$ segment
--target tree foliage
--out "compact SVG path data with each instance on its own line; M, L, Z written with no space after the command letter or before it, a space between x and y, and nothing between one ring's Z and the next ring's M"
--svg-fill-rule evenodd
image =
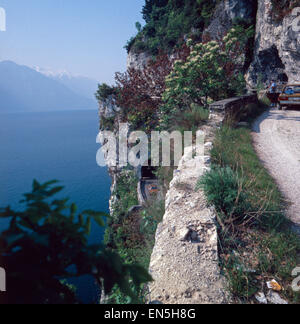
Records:
M164 7L168 4L168 0L146 0L142 12L144 20L148 23L151 19L152 14L154 10L154 8L160 8Z
M139 32L137 36L129 41L126 47L128 51L132 49L136 52L146 51L154 55L158 54L159 48L167 52L171 51L175 48L179 48L183 43L183 36L189 34L192 29L196 29L200 34L202 32L212 16L217 0L208 1L204 0L146 0L142 13L146 23L145 27Z
M176 54L171 57L165 53L161 52L159 54L156 58L149 60L144 69L129 68L127 72L123 73L116 73L117 93L117 105L122 108L123 121L129 121L134 128L143 128L146 130L152 130L157 124L159 117L158 112L162 102L162 95L165 90L165 77L171 72L175 58L185 60L189 53L187 46L183 46Z
M98 89L95 95L96 99L100 101L104 101L105 100L110 96L115 94L115 88L108 85L105 83L98 85Z
M179 111L189 110L194 104L207 107L209 100L214 101L234 96L242 93L245 87L245 83L243 75L239 73L243 68L245 61L245 53L249 38L254 33L251 27L246 29L240 26L234 26L221 41L210 41L206 43L199 43L194 46L191 39L188 43L191 47L191 52L186 61L180 60L175 62L174 69L166 79L166 90L163 95L163 99L165 103L162 107L161 111L165 124L175 114Z
M55 185L56 181L40 184L34 180L32 192L24 195L23 203L25 208L20 211L14 211L9 207L0 210L0 218L9 219L9 227L0 236L0 254L1 266L7 270L7 292L3 297L2 302L18 304L46 304L69 303L81 303L75 293L65 281L67 279L88 275L93 277L101 290L108 294L117 285L124 294L135 300L134 288L151 280L147 271L137 265L126 265L118 254L107 249L102 245L89 245L87 238L91 230L92 219L100 226L104 227L103 213L88 210L78 214L76 205L67 203L68 199L56 199L52 197L64 188Z

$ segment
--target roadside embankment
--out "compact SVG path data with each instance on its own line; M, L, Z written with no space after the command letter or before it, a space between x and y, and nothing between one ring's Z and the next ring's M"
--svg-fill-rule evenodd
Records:
M151 257L150 272L153 277L154 281L150 286L150 295L152 301L170 304L191 304L224 303L228 302L226 295L226 283L220 272L219 263L218 240L218 232L215 208L209 208L203 190L196 191L196 186L199 179L210 167L210 151L215 132L225 120L231 117L238 118L241 110L236 109L258 101L256 94L222 101L214 104L211 108L210 120L206 126L202 127L205 139L203 156L194 156L193 148L187 149L175 173L166 198L166 211L162 222L157 229L155 246Z
M255 152L252 144L250 123L244 120L247 115L252 118L262 110L254 96L246 98L236 98L213 104L218 109L212 109L209 124L202 128L206 135L205 156L191 159L191 153L184 156L170 186L166 201L166 213L156 232L156 240L150 264L150 272L155 281L150 285L151 301L168 304L247 303L259 303L262 295L267 303L297 303L300 296L291 289L292 272L297 265L300 248L299 240L290 230L285 214L283 200L275 182L265 169ZM206 169L212 178L220 181L221 206L217 204L219 199L214 191L208 200L209 188L195 191L199 179L203 178ZM240 121L225 111L234 111L240 99L240 113L233 116L243 115L244 123L236 123ZM280 291L272 291L267 286L267 282L275 279L280 284ZM234 118L235 127L222 124L226 119L231 125ZM228 204L223 208L224 198ZM227 174L229 178L219 178ZM208 208L212 204L215 208Z
M198 178L202 175L206 168L203 157L192 158L191 147L182 159L171 184L166 199L166 211L163 221L158 227L156 235L156 241L151 260L150 271L154 281L150 286L151 296L151 301L167 304L187 304L226 303L224 280L220 274L218 259L218 243L217 230L214 210L207 207L206 200L203 193L196 192L195 189Z

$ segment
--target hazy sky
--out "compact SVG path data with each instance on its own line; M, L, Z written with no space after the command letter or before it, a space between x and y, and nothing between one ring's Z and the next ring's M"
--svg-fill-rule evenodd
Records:
M119 71L124 71L126 66L126 51L123 47L128 39L136 33L135 21L143 22L141 12L145 0L0 0L0 6L6 10L7 22L7 32L0 32L0 60L11 60L17 63L32 66L38 66L55 71L67 70L71 73L90 77L102 82L112 83L114 72Z

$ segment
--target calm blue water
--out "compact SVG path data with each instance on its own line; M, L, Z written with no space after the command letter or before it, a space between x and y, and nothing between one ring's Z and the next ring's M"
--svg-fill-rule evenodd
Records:
M71 112L55 112L0 115L0 207L10 205L14 208L20 208L18 202L22 199L22 194L30 191L33 179L43 182L54 179L58 180L66 187L61 196L70 198L70 201L75 202L80 210L89 209L108 212L108 204L110 193L110 179L106 168L100 168L96 163L96 153L100 145L95 143L98 130L98 118L97 111L73 111ZM76 283L80 297L87 302L94 298L96 293L92 282L87 279L83 279ZM103 231L94 224L89 242L94 243L102 242ZM6 225L0 222L0 231Z

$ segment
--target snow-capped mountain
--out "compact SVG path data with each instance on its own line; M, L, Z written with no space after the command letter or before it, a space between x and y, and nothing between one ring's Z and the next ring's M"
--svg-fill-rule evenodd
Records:
M94 95L97 89L98 82L92 79L83 76L77 75L72 74L65 70L57 71L53 71L50 69L42 68L35 65L34 70L64 84L67 87L74 92L83 96L89 99L96 100Z
M97 105L96 100L83 94L84 90L75 90L79 88L82 89L85 87L79 87L80 83L75 80L73 85L72 80L64 77L58 79L54 77L48 76L39 72L35 69L20 65L10 61L2 61L0 64L0 112L15 112L20 111L24 112L33 111L77 110L96 109ZM71 83L68 87L65 82Z

